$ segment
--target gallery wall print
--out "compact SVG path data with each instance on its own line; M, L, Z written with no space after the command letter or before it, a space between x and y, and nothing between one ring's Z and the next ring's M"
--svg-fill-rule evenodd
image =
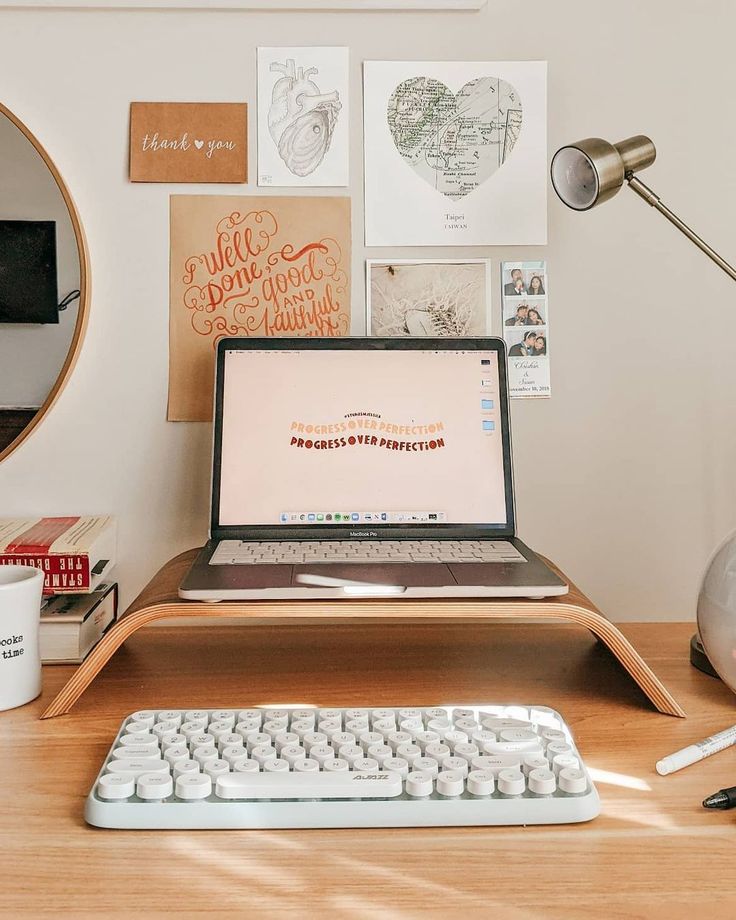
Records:
M508 378L509 396L516 397L542 398L551 396L550 377L549 315L549 281L546 262L542 260L503 262L501 266L501 292L503 336L507 346L508 358Z
M411 62L368 62L364 63L365 241L368 246L546 244L547 238L546 62Z
M348 116L349 50L344 47L263 47L257 53L258 95L258 185L263 186L290 186L345 187L349 180L349 121Z
M369 334L381 337L405 336L458 337L482 336L490 332L491 298L490 261L481 259L460 260L371 260L367 261L367 329Z
M133 102L130 113L130 180L136 182L199 183L247 183L247 105L243 103L167 103Z
M350 269L351 247L350 199L346 197L268 197L172 195L170 207L170 324L168 420L176 421L208 421L212 419L215 350L218 340L225 336L344 336L350 331Z

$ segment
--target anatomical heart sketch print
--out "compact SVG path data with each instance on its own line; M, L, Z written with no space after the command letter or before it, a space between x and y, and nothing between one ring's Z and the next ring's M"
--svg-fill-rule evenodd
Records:
M294 47L290 48L258 48L258 185L263 186L348 186L349 177L348 69L349 53L346 47Z

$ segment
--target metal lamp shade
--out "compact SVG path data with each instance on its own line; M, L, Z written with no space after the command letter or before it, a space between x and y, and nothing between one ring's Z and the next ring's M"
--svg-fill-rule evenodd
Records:
M551 166L551 177L556 193L567 206L578 211L587 210L607 200L616 194L628 177L652 164L656 156L655 146L649 138L639 135L613 145L600 138L588 138L563 147L554 155Z

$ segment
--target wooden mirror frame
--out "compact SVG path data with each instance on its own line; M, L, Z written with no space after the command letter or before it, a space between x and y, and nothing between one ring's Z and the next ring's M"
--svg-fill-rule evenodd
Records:
M79 213L69 191L56 166L43 146L27 126L4 105L0 102L0 116L4 116L10 120L34 147L51 173L66 205L74 231L79 261L79 286L80 296L76 322L65 360L51 389L43 403L26 427L7 447L0 451L0 463L25 441L45 417L58 398L67 382L76 363L87 326L89 309L90 279L89 257L87 245Z

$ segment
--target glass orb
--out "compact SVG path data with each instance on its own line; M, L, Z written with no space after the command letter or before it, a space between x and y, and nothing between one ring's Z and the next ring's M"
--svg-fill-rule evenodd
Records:
M736 532L733 532L716 551L707 568L700 589L697 610L698 629L704 649L713 667L726 685L736 693Z

